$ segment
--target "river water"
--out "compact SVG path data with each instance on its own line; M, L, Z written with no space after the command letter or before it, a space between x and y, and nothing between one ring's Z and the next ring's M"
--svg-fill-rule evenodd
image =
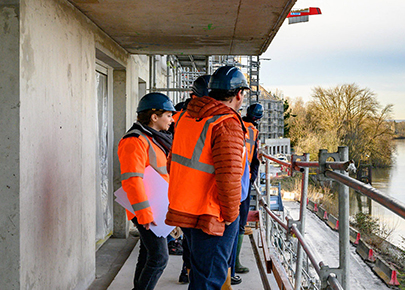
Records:
M395 140L395 148L396 146L392 167L381 169L372 169L372 186L384 193L400 201L405 204L405 139ZM379 218L380 222L385 224L390 229L394 229L393 233L390 235L389 240L394 244L403 248L405 248L405 220L401 218L384 207L373 201L372 202L372 215ZM355 213L357 209L357 200L352 196L350 204L351 210L351 214Z

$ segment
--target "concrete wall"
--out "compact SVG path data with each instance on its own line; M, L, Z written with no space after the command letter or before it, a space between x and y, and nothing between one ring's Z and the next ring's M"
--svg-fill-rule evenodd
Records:
M95 277L95 216L97 120L97 106L95 94L95 36L90 24L70 5L62 1L40 0L25 0L21 6L21 121L20 125L21 167L20 175L21 179L20 204L21 208L21 268L20 272L21 288L28 289L85 289Z
M0 251L1 255L0 264L0 289L19 289L19 276L20 254L19 246L20 236L19 226L20 222L19 207L19 200L20 180L19 171L20 167L19 148L19 133L20 111L19 88L19 58L20 54L19 47L19 1L8 1L8 5L0 5L0 105L0 188Z
M149 61L147 56L130 56L66 0L8 0L6 5L0 4L0 91L0 120L2 125L0 131L0 189L2 201L0 205L0 289L86 289L95 278L96 183L98 130L97 123L97 100L95 92L95 76L96 58L116 69L113 77L114 101L114 124L113 191L119 186L119 166L116 156L116 144L136 118L136 109L140 96L139 79L149 84ZM128 227L123 210L115 207L117 222L116 227L121 236L126 237ZM165 87L165 65L159 57L157 65L157 86Z

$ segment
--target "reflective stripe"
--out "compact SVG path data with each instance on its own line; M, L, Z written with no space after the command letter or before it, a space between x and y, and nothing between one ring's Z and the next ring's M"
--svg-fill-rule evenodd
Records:
M254 134L254 129L249 126L247 128L249 132L248 136L250 137L246 140L249 145L250 145L249 149L250 149L248 153L248 161L249 167L251 164L251 160L253 157L253 149L255 145Z
M133 172L129 172L121 174L121 180L125 180L130 178L133 177L139 177L143 178L144 176L144 174L143 173Z
M198 161L190 159L187 158L176 154L172 154L172 161L176 162L184 166L198 170L204 172L211 174L214 174L215 172L214 166L208 164L202 163Z
M191 159L185 157L177 154L172 153L172 161L176 162L184 166L204 172L211 174L215 174L215 169L213 165L200 162L199 160L201 156L205 143L208 131L210 125L215 122L220 118L227 115L216 115L206 121L194 149Z
M130 134L135 133L140 135L144 137L148 143L149 147L149 153L148 151L149 158L149 162L152 167L153 168L159 173L163 175L167 174L167 170L166 166L158 167L157 164L157 156L155 151L148 137L138 129L135 129L130 131L126 134Z
M136 211L137 211L150 207L149 201L147 199L146 201L140 202L132 205L133 210Z
M179 122L182 117L186 112L186 110L183 110L180 114L178 119L176 123L175 124L175 128L176 128Z

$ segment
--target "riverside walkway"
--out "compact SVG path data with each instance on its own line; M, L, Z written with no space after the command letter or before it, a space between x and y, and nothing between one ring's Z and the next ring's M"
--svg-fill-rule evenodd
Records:
M310 245L314 250L319 261L322 260L331 267L336 267L339 263L338 243L339 239L337 232L333 231L312 212L307 211L307 222L305 235ZM350 244L350 284L351 290L359 290L363 289L372 290L390 290L374 273L355 251L355 247ZM243 242L241 257L243 264L249 267L250 272L246 274L239 274L243 280L241 284L231 286L235 290L256 290L263 289L261 278L250 239L247 235ZM115 290L132 289L132 280L139 250L139 241L134 248L126 261L108 288L96 288L102 290L102 289ZM157 285L156 290L187 289L187 284L179 284L178 279L182 263L181 256L170 255L169 259L169 263ZM299 214L299 203L291 201L284 201L284 205L286 209L293 218L297 218ZM279 289L272 275L267 275L271 289ZM252 237L257 241L258 233L255 229ZM262 253L262 249L258 249L260 256Z

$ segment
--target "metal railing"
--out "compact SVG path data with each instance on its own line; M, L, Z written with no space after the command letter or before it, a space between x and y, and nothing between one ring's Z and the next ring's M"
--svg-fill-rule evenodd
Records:
M291 162L282 161L273 156L261 151L261 155L266 159L266 195L269 195L270 181L270 161L275 162L286 168L290 176L295 172L302 172L302 187L299 220L294 220L287 215L285 222L270 210L257 185L254 185L257 193L257 202L266 213L265 239L267 244L271 245L271 222L276 223L285 233L288 237L293 236L297 238L297 249L294 278L292 278L295 290L301 289L302 275L309 276L303 269L304 252L312 265L320 280L321 284L320 289L350 289L349 276L349 259L350 255L349 246L349 187L357 191L362 193L401 217L405 219L405 205L401 202L391 197L386 195L369 185L350 177L346 171L350 169L355 169L353 162L348 160L348 148L341 146L336 153L328 153L327 150L319 150L319 161L315 162L309 162L309 154L305 154L301 156L291 155ZM331 268L325 265L323 261L317 261L313 251L309 246L305 239L306 205L308 190L308 186L309 168L319 168L318 176L324 180L330 180L339 182L339 268ZM288 270L292 269L291 264L287 266ZM315 284L312 289L319 289ZM328 161L331 157L334 161L332 162Z

